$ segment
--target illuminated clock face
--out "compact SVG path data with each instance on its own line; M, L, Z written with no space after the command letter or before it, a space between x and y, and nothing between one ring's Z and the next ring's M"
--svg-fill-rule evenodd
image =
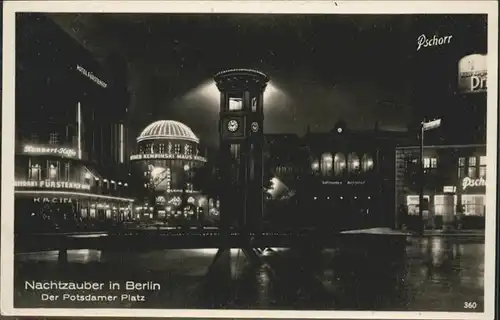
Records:
M259 131L259 124L257 122L253 122L251 125L251 128L252 132L256 133L257 132Z
M227 124L227 129L231 132L236 132L238 130L239 126L238 121L234 120L230 120Z

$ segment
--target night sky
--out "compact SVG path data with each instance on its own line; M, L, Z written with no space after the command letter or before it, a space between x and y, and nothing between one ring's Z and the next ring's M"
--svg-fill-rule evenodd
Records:
M128 62L129 89L132 95L129 108L131 125L137 131L153 120L172 119L184 122L204 139L214 139L217 133L218 97L211 83L212 74L226 68L256 68L270 75L272 83L267 93L265 131L269 133L292 132L303 134L309 124L313 132L331 130L337 120L343 119L354 129L372 129L377 120L382 128L396 130L405 128L415 112L415 96L425 94L427 82L432 82L432 73L448 75L439 78L441 82L456 81L456 70L449 68L456 65L458 57L481 50L485 51L485 18L478 16L438 16L370 15L193 15L153 14L50 14L51 18L66 30L99 58L119 56ZM441 36L452 34L455 41L445 46L416 51L416 39L422 33ZM426 72L431 76L427 80L421 80Z

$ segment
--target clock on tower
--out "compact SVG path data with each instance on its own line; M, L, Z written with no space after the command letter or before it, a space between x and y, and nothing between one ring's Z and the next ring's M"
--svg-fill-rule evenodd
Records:
M220 119L219 123L220 143L220 148L223 164L222 172L223 190L221 197L221 227L237 227L242 230L257 231L260 225L263 211L263 162L263 94L269 80L267 75L259 71L248 69L232 69L219 72L213 77L220 92Z

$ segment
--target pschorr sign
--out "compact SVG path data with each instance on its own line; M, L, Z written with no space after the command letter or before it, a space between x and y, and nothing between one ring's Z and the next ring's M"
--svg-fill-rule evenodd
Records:
M472 54L464 57L459 61L458 68L458 83L460 92L465 93L487 92L487 55L476 54Z
M32 188L55 189L64 189L85 190L90 190L90 184L85 184L73 182L51 181L15 181L15 187L22 188Z
M462 189L465 190L471 187L484 187L486 186L486 182L484 178L473 179L468 177L467 177L462 180Z
M60 147L50 147L40 146L26 145L23 149L23 153L27 154L46 155L58 155L64 157L72 158L76 157L77 153L75 149Z

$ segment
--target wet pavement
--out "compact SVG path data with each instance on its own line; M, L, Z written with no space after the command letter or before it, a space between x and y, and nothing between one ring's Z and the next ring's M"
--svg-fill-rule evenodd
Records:
M483 310L484 275L484 239L449 237L427 237L423 238L411 238L404 255L399 258L388 255L366 255L371 248L357 252L342 252L332 249L302 251L276 248L265 254L261 265L250 265L241 250L231 249L230 264L225 268L207 273L216 253L216 249L163 250L159 251L118 253L89 250L73 250L68 252L68 264L59 263L57 251L16 254L15 263L16 307L100 307L117 308L121 307L144 308L204 308L339 310L470 311L479 312ZM89 281L106 283L101 291L77 291L66 292L72 295L118 295L118 300L102 302L62 301L42 301L41 293L63 294L50 290L26 290L24 281ZM118 282L123 287L126 281L145 282L151 281L160 285L161 290L132 291L128 293L144 295L144 301L120 301L123 290L109 290L109 281ZM478 306L473 310L464 310L464 302L475 302Z

